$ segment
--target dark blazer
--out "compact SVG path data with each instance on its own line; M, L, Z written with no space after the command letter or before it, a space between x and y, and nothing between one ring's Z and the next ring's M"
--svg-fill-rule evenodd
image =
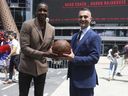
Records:
M40 75L47 72L48 68L47 61L46 63L46 59L47 58L43 57L43 52L48 51L50 49L54 39L55 32L55 28L47 22L46 23L46 28L44 38L42 36L42 32L40 27L39 27L37 19L35 18L36 19L29 20L24 22L21 29L20 34L20 38L21 52L19 68L19 72L20 70L21 72L36 76L39 75Z
M72 38L71 45L74 53L75 55L75 59L74 57L73 61L69 62L68 76L74 85L79 88L91 88L95 87L98 82L97 73L96 75L95 65L98 61L100 56L101 46L101 39L97 33L96 33L91 29L89 29L82 39L81 39L78 44L77 41L78 33L74 34Z

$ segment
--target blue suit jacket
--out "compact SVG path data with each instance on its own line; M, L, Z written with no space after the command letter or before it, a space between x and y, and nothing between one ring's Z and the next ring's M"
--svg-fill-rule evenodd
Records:
M81 40L80 40L78 44L77 43L77 39L78 33L74 34L71 41L71 46L75 55L75 59L74 57L73 61L69 62L68 75L68 76L74 85L79 88L92 88L96 86L97 83L98 85L98 80L95 68L95 65L98 61L100 56L101 46L101 39L97 33L96 33L91 29L90 28Z

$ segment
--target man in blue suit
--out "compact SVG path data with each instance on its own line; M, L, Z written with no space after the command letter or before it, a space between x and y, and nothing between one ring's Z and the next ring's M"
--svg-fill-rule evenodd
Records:
M70 79L70 96L94 96L94 87L98 84L98 80L96 72L95 65L98 61L100 56L101 46L101 39L97 33L92 30L90 26L91 22L92 19L90 10L86 8L84 8L79 11L79 23L81 28L79 32L73 35L71 42L71 48L72 46L71 54L63 54L65 57L65 59L69 60L68 76Z

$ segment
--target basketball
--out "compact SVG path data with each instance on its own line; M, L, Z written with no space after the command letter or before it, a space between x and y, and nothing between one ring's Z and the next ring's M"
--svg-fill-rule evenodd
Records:
M60 56L62 56L62 54L70 54L71 52L71 47L68 41L64 40L58 40L56 41L55 41L52 47L52 52L59 55Z

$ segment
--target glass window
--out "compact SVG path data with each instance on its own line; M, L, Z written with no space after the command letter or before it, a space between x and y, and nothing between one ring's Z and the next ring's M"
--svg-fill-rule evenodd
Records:
M11 11L13 17L15 21L18 28L19 30L22 24L22 21L23 23L26 19L26 11L25 13L26 9L24 8L20 9L22 8L18 9L20 8L16 9L18 8L12 8Z
M18 22L22 22L26 19L25 18L24 10L17 10L19 9L15 10L15 21Z
M10 4L10 0L6 0L8 4L9 2Z
M62 34L61 30L56 30L55 32L55 36L63 36L60 34Z
M19 0L19 7L26 7L26 0Z
M71 36L71 34L72 30L63 30L63 36Z
M18 3L19 0L11 0L11 3Z

